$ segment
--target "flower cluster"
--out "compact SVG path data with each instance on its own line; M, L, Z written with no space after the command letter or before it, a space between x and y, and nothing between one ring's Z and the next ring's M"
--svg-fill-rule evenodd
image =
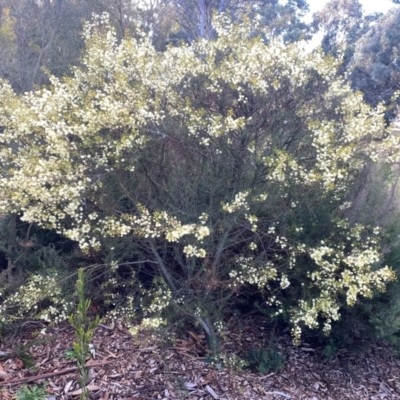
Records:
M257 265L251 257L238 256L236 260L238 267L232 270L229 275L233 279L233 283L231 284L233 287L241 285L245 283L256 285L260 288L262 288L266 286L268 282L276 278L277 276L277 271L273 264L269 261L266 265L262 266Z
M58 275L56 272L46 276L40 275L32 275L25 284L20 287L18 291L6 297L0 306L0 322L6 323L27 315L53 323L57 323L66 319L73 307L73 303L66 301L63 297ZM39 307L46 299L51 305L43 309Z
M235 195L235 196L234 200L230 203L226 203L222 205L222 209L225 211L229 213L233 213L238 210L242 209L247 210L249 209L249 206L247 202L247 198L250 192L246 191L245 192L241 192Z

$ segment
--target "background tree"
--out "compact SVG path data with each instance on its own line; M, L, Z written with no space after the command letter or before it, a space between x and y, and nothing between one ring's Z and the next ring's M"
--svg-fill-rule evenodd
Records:
M199 37L209 39L213 37L215 32L211 23L213 15L223 12L227 14L235 21L240 21L246 16L257 21L263 26L269 26L269 36L282 35L286 41L295 40L307 36L307 26L300 20L307 8L305 1L290 1L283 5L275 0L246 2L237 0L214 1L202 0L183 0L179 1L157 0L143 2L138 0L114 0L110 1L98 0L59 0L55 1L21 0L1 0L0 7L2 11L0 41L0 50L2 57L0 68L0 76L7 79L19 93L30 90L36 85L48 84L48 73L58 76L69 74L71 66L78 64L83 44L82 37L82 22L90 19L93 13L100 14L107 12L120 40L125 35L136 35L138 28L145 30L152 38L153 42L158 49L164 49L169 44L178 45L181 40L190 42Z
M323 30L322 47L326 53L335 54L345 46L351 45L359 36L362 31L364 25L362 6L359 0L333 0L326 3L322 10L314 14L313 19L313 24L314 30Z
M306 40L311 38L311 26L303 21L304 18L309 9L307 1L303 0L291 0L284 2L280 2L276 0L270 0L268 1L259 1L249 13L250 19L258 22L268 32L268 37L280 37L287 43L293 42L301 40Z
M45 1L27 0L16 1L12 0L2 0L3 15L1 29L9 31L9 40L3 44L1 50L5 56L2 60L2 76L10 81L15 89L19 92L31 90L34 86L48 83L47 72L61 76L69 73L71 64L77 63L83 43L81 35L82 27L82 21L91 17L91 10L85 6L85 2L70 0Z
M386 104L390 104L393 94L400 89L400 35L397 28L400 21L400 8L396 7L388 13L377 20L377 21L356 43L354 56L351 61L351 78L354 88L363 92L366 100L370 104L375 105L382 101ZM395 108L392 108L390 113L388 113L388 118L393 118L396 112Z
M283 4L276 0L266 0L262 1L254 0L250 1L236 0L181 0L172 2L181 27L189 43L198 38L210 39L215 38L216 31L213 27L212 22L213 16L222 13L228 14L232 21L240 21L246 16L264 27L268 26L268 38L273 37L282 36L286 42L307 38L308 26L300 20L308 9L307 1L303 0L291 0Z

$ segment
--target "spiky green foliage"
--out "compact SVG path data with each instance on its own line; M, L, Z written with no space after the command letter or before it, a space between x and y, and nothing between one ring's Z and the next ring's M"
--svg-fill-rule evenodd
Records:
M43 386L35 385L31 387L27 386L28 385L24 385L17 391L16 398L18 400L46 400L48 395L46 391Z
M271 371L276 372L283 368L285 360L285 356L280 352L276 346L272 342L267 348L259 347L255 347L249 350L246 355L245 360L247 361L249 368L256 372L258 372L262 374L266 374Z
M69 317L68 320L75 330L75 336L76 340L73 344L73 350L77 363L80 384L82 392L80 395L80 400L88 400L90 396L90 393L86 386L89 378L89 369L86 365L86 359L90 354L90 350L89 346L94 334L96 328L100 322L100 319L97 315L94 320L90 320L88 313L89 308L91 303L90 300L85 298L84 281L84 270L79 268L76 288L79 301L76 312Z

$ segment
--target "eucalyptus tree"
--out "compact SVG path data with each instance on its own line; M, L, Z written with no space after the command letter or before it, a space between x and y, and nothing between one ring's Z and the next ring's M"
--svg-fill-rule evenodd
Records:
M351 61L351 78L354 88L363 91L366 101L374 106L383 101L387 104L395 105L392 101L392 97L400 88L400 34L398 28L400 21L400 7L395 7L377 20L364 35L360 37L355 46L356 49ZM392 119L395 114L397 109L393 108L387 116Z
M337 54L338 50L342 50L344 46L349 47L356 41L362 31L364 22L362 6L359 0L331 0L318 12L313 15L313 28L323 32L322 47L326 53Z
M302 38L307 38L309 27L301 19L308 10L308 6L306 0L290 0L283 4L277 0L252 0L248 1L238 0L179 0L170 2L174 5L179 23L189 43L199 38L208 39L215 38L216 32L212 24L213 16L223 13L230 16L233 21L239 22L244 18L249 18L257 25L268 27L268 37L282 35L286 41L293 41Z

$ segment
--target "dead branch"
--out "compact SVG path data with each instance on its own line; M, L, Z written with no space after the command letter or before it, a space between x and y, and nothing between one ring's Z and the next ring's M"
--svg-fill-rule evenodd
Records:
M50 378L51 377L65 374L77 371L77 367L72 367L58 371L56 371L39 375L27 377L5 382L4 383L5 386L16 386L24 383L28 383L36 381L42 379ZM119 360L114 360L112 361L102 362L86 364L87 367L91 367L100 366L113 363Z

